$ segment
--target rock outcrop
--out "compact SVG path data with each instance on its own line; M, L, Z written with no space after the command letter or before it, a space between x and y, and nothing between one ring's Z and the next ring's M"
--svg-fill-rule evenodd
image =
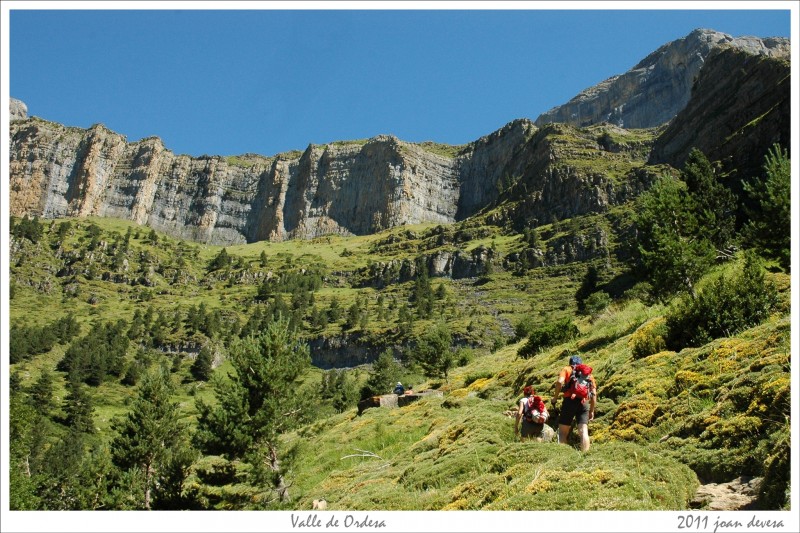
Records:
M709 483L700 486L690 504L690 508L712 511L734 511L751 509L757 500L759 489L764 478L746 476L742 476L726 483Z
M386 408L400 408L427 397L443 397L443 391L435 390L424 390L417 392L408 392L402 395L392 394L388 394L368 397L358 402L358 415L361 415L366 409L379 407Z
M95 216L126 218L178 237L216 244L227 244L291 238L310 238L325 234L364 234L395 225L425 220L452 222L456 214L459 182L453 159L425 151L422 147L381 135L365 143L340 143L324 146L311 146L299 155L221 157L174 155L157 138L148 138L134 143L98 124L85 131L37 119L12 123L10 181L12 215L30 214L47 218Z
M710 54L721 47L733 47L751 55L770 57L788 58L790 53L790 40L781 38L734 37L713 30L697 29L685 37L664 45L648 56L626 73L612 77L583 91L568 102L540 115L535 122L538 127L551 122L567 123L581 127L606 122L627 128L650 128L666 123L687 105L690 99L692 86Z
M559 203L554 209L560 217L601 210L615 201L606 190L584 186L585 175L570 171L554 180L552 173L533 176L554 163L553 152L541 147L549 143L528 120L519 120L456 151L437 150L426 144L407 143L390 136L378 136L370 140L309 146L304 152L265 157L251 154L235 157L174 155L155 137L132 143L99 124L85 130L33 118L11 124L10 211L14 216L34 215L46 218L98 216L128 219L180 238L220 245L293 238L311 238L328 234L368 234L399 225L423 222L449 223L468 218L497 200L503 192L502 183L514 177L549 183L541 196L547 205L551 197ZM459 259L454 259L452 269L461 269ZM570 191L580 193L580 199L569 198ZM594 150L602 150L593 140ZM540 206L546 213L551 206Z
M9 115L10 121L23 120L27 118L27 107L24 102L14 98L11 98L10 101L9 111Z
M675 118L655 142L650 158L651 163L664 163L681 168L692 148L700 149L711 161L720 161L721 170L732 178L746 178L759 173L764 155L775 142L788 148L791 128L791 70L788 58L753 55L734 46L716 49L708 58L695 83L689 103Z

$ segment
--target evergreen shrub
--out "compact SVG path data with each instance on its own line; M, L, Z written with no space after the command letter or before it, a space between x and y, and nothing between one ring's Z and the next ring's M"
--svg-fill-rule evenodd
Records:
M747 253L741 273L729 277L722 276L717 279L694 298L683 298L666 317L668 332L666 340L669 348L676 351L689 346L699 346L719 337L727 337L764 322L777 303L777 291L774 284L766 282L764 271L753 253Z
M533 330L530 334L528 340L524 346L519 350L518 355L524 358L528 358L534 355L541 350L548 347L565 342L574 338L578 335L578 327L567 317L555 322L548 323Z

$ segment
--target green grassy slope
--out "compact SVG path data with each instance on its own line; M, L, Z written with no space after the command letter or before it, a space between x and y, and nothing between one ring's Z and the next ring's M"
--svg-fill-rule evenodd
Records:
M369 409L359 417L354 406L337 415L329 412L282 439L294 456L289 474L293 508L310 508L311 500L325 496L332 509L640 509L685 509L700 481L726 481L743 474L763 475L780 490L787 488L790 380L789 375L789 275L768 274L780 291L782 306L766 323L734 336L677 352L664 351L636 359L633 347L663 320L667 306L642 303L631 291L592 316L576 317L574 296L588 265L581 263L536 268L519 273L499 259L488 274L464 279L432 278L433 287L443 283L447 297L437 301L432 318L414 320L413 333L422 333L442 318L472 351L446 379L424 381L418 371L408 370L416 389L438 388L444 396L425 399L401 409ZM398 228L370 236L229 246L226 251L234 259L229 267L209 272L208 265L223 248L177 241L121 220L70 220L70 230L62 241L56 237L60 222L48 223L38 244L21 238L12 241L11 325L42 326L73 312L85 335L93 321L131 320L136 309L181 318L166 332L163 346L150 348L150 358L171 360L181 417L191 425L197 415L195 398L213 401L210 384L193 380L189 371L195 354L186 344L226 343L225 333L208 336L187 330L188 313L201 304L220 312L225 324L243 323L261 306L254 299L264 278L305 269L324 268L323 284L313 297L321 309L336 298L344 310L359 298L368 300L369 322L348 330L342 318L315 330L305 314L302 323L308 340L357 333L376 342L408 342L399 332L398 307L408 304L414 281L395 281L381 287L368 283L371 264L408 261L441 251L493 248L495 257L505 258L525 248L520 235L474 221L448 228L426 225ZM595 369L599 387L597 418L589 425L594 445L586 455L567 445L513 442L513 419L506 416L527 383L548 398L559 369L575 350ZM204 457L194 464L186 487L201 494L210 508L247 508L264 489L247 484L244 468L218 457ZM579 328L579 337L523 360L516 355L523 343L511 339L512 328L526 316L536 325L571 316ZM136 388L111 379L90 391L96 402L95 424L106 443L112 438L111 418L124 413ZM26 388L46 369L54 372L68 346L57 344L53 349L10 366ZM587 227L610 223L603 216L541 227L542 246ZM624 269L612 253L603 264L601 283L624 278ZM315 369L305 380L311 401L322 371ZM378 295L384 295L389 311L384 319L376 319ZM55 397L64 398L64 372L57 372ZM130 241L123 258L114 259L130 227ZM125 356L128 364L140 356L134 344ZM224 376L230 365L224 361L214 374ZM438 239L442 231L467 237ZM357 380L362 383L369 368L360 368Z
M701 348L655 354L635 361L629 345L643 323L646 327L654 310L631 304L608 312L596 322L581 324L582 336L573 343L552 348L526 361L515 356L521 344L511 345L455 371L445 386L445 398L429 398L399 409L369 409L359 417L353 410L299 431L286 440L300 449L295 477L302 505L324 496L335 509L686 509L700 481L732 479L744 472L762 472L786 451L790 422L776 415L786 410L789 394L789 317L777 316L765 324L732 338L719 340ZM513 407L523 385L532 383L540 394L552 395L552 384L568 353L583 346L594 346L585 356L595 371L599 385L598 417L589 425L594 444L587 454L553 443L521 443L513 441L513 419L503 414ZM377 456L347 457L370 451Z

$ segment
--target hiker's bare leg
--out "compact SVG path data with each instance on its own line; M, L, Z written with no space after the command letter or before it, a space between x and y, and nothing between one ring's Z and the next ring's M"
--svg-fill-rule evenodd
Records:
M577 431L580 438L580 446L582 451L585 452L589 450L590 446L590 440L588 430L588 424L577 424Z
M559 424L559 443L568 444L568 439L571 428L571 425Z

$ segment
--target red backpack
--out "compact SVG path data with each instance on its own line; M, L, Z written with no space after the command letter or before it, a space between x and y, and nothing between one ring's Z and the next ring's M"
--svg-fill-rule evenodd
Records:
M530 423L539 423L533 420L533 411L535 410L539 412L539 416L543 416L546 408L544 403L540 396L529 396L523 406L523 416L526 421Z
M579 364L574 366L569 379L563 391L564 398L579 399L583 402L588 396L591 389L591 383L589 377L593 369L586 364Z

